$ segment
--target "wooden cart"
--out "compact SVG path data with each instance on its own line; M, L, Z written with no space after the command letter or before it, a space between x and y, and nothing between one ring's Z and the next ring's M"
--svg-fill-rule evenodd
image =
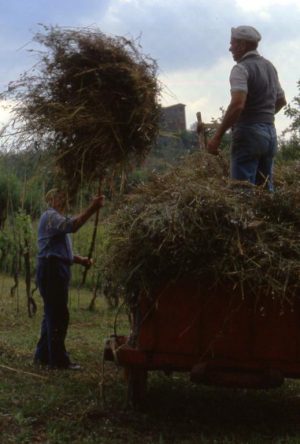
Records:
M142 297L135 312L133 331L128 337L120 336L112 336L106 340L104 358L115 362L126 369L128 376L129 399L134 403L139 402L145 395L148 370L162 370L166 372L179 371L190 372L192 382L232 387L259 388L277 387L283 383L285 378L300 378L300 298L296 297L291 305L269 295L246 293L242 296L241 288L232 289L232 285L224 286L212 286L190 281L186 281L163 287L153 299Z

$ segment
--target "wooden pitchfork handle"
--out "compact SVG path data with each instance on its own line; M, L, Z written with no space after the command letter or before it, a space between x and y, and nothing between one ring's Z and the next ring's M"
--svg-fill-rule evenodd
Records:
M207 145L207 138L205 130L205 125L202 120L201 113L199 112L196 113L197 121L198 125L197 126L198 139L199 143L199 148L202 150L206 149Z
M98 226L99 220L99 214L100 210L99 208L96 212L94 223L93 232L88 254L89 261L92 257L94 251L97 233ZM81 283L79 287L80 289L85 283L88 271L90 267L86 266L84 269ZM99 181L98 194L99 196L101 193L103 179L102 177Z

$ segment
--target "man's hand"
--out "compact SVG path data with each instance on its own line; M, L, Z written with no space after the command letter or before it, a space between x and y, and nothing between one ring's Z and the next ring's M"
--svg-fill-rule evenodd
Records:
M84 267L89 268L93 265L93 259L86 257L82 257L82 263L81 263Z
M215 136L208 140L206 150L207 148L208 153L212 154L213 155L219 155L219 148L221 141L221 139Z
M105 202L105 196L103 195L98 195L94 197L92 201L91 206L92 207L96 210L103 207Z
M74 257L74 263L75 263L79 264L87 268L90 268L93 264L93 259L90 258L77 255L75 256Z

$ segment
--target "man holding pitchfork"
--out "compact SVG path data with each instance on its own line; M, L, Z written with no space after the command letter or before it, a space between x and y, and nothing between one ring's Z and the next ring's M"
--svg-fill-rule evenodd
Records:
M68 299L68 291L70 279L70 266L75 263L88 267L92 266L92 259L73 254L70 235L80 229L94 213L103 207L105 199L103 195L96 196L91 203L80 215L73 217L67 217L63 215L67 207L67 195L65 191L56 188L49 191L46 195L47 209L42 215L39 222L38 233L37 283L44 305L44 314L41 327L41 335L36 348L34 359L36 364L56 369L70 369L75 370L80 369L79 365L71 362L65 347L65 340L69 322Z

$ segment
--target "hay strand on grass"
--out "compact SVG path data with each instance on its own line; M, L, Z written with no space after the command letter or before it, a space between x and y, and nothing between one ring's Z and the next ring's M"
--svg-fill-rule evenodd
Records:
M4 365L0 364L0 368L2 368L6 370L12 371L16 373L32 376L36 378L42 379L45 380L49 379L49 378L38 374L26 371L20 369L14 368Z

